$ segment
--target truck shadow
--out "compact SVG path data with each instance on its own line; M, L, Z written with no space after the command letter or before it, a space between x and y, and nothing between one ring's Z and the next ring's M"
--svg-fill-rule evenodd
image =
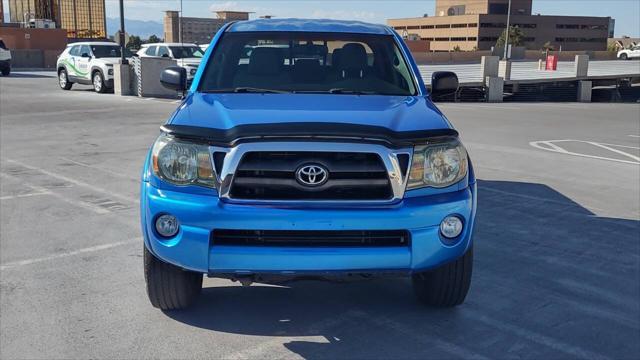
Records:
M475 259L472 286L465 304L455 309L431 309L416 303L408 279L378 279L349 283L337 283L302 281L283 286L257 285L242 287L235 284L205 288L199 302L186 311L165 313L171 318L195 327L233 334L274 337L270 339L256 339L253 344L237 350L231 357L256 358L290 356L289 351L305 358L440 358L484 356L489 357L519 356L536 357L575 357L604 355L614 357L627 357L640 350L637 338L640 333L640 284L638 277L640 258L640 222L637 214L629 214L628 219L600 217L546 185L496 181L479 181L479 204L475 242Z

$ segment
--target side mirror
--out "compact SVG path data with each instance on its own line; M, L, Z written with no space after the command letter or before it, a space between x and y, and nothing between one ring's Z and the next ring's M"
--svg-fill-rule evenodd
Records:
M443 71L438 72L434 72L432 75L431 87L431 91L432 97L437 97L445 95L449 95L454 93L458 90L459 84L457 75L453 72Z
M165 88L184 92L187 88L186 82L187 78L186 69L176 66L172 66L163 70L160 76L160 82Z
M81 56L83 58L91 58L91 56L87 53L82 53Z
M163 54L162 57L165 58L169 58L169 55L167 54Z

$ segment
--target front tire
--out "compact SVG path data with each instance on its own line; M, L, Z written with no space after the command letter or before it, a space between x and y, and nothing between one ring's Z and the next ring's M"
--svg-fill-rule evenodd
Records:
M620 55L620 59L623 60L628 60L628 55L625 53L624 53Z
M147 293L150 301L153 306L162 310L173 310L184 309L190 306L198 297L201 291L203 278L202 274L184 270L180 268L157 259L154 255L149 252L145 245L144 250L144 271Z
M66 69L61 69L58 73L58 79L60 88L64 90L70 90L73 84L73 83L69 81L68 76Z
M470 287L473 263L473 248L470 248L463 256L455 261L429 271L415 274L412 277L413 286L415 294L419 301L427 305L441 307L451 307L459 305L463 303Z
M92 81L94 89L96 93L104 93L107 91L107 87L105 83L104 77L100 71L95 71L92 76Z

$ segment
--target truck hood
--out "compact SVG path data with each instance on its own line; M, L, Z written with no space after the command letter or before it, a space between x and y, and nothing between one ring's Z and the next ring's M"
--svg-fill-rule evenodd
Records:
M180 59L177 59L176 61L178 66L189 66L189 65L197 67L200 63L201 62L201 58L184 58Z
M109 64L114 65L119 63L120 61L120 57L104 57L102 58L96 59L106 64Z
M310 94L214 94L193 93L186 98L167 124L200 127L222 130L226 130L245 125L259 125L297 123L334 123L383 127L395 132L403 132L452 129L451 124L427 97L401 96Z

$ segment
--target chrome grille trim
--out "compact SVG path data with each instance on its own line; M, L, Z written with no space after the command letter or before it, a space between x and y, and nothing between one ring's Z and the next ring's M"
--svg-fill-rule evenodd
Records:
M313 142L279 141L277 142L256 142L242 143L230 148L211 146L210 151L212 162L214 153L226 153L220 173L216 172L216 187L220 198L226 202L234 203L271 204L277 203L290 204L302 203L311 204L386 204L398 202L403 198L409 175L409 169L402 169L397 155L404 154L409 155L409 167L413 153L413 148L391 149L379 144L363 143ZM235 199L230 196L230 192L234 177L241 160L246 153L253 152L336 152L377 154L383 163L390 182L393 196L389 199L381 200L347 200L343 201L333 200L283 200ZM213 169L219 168L219 164L212 163Z

